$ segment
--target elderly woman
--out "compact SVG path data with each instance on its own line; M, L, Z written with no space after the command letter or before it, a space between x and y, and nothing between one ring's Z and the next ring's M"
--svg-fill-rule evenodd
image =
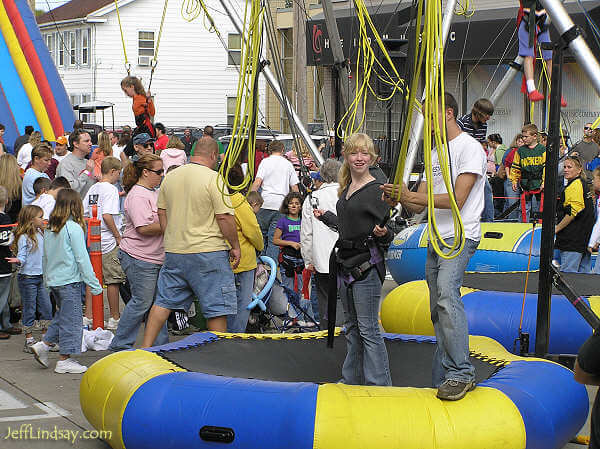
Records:
M327 159L320 168L320 173L323 183L311 196L305 200L302 209L301 242L301 251L307 270L314 274L313 278L315 283L317 293L320 322L321 329L327 329L327 309L329 266L329 258L334 245L338 238L338 234L313 215L313 208L336 213L336 206L338 199L338 192L339 186L337 179L341 164L338 160ZM341 303L338 299L338 312L336 316L338 324L342 323Z

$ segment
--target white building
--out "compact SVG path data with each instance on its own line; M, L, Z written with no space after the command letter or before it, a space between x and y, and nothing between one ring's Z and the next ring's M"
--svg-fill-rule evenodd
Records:
M158 60L151 86L157 111L155 120L168 127L189 126L203 126L231 121L235 110L235 99L237 91L238 72L231 59L239 59L240 38L218 0L207 0L206 4L225 43L229 48L229 55L217 35L208 31L204 24L208 22L201 16L190 22L183 19L181 2L169 2L158 49L157 44L164 4L164 0L120 0L118 4L127 57L131 66L131 74L140 77L147 90L150 73L150 65L156 51ZM134 125L131 100L121 91L120 82L127 74L119 24L114 0L74 0L37 18L39 26L73 104L94 100L110 101L115 104L115 126ZM84 117L89 122L102 124L101 113ZM264 103L265 83L261 80L259 86L261 107ZM108 112L105 124L111 127L111 118Z

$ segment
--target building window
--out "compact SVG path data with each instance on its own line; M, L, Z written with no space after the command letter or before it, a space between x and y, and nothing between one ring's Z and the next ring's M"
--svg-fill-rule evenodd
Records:
M231 126L233 125L235 117L236 111L237 97L227 97L227 124Z
M286 87L287 98L290 99L294 98L292 90L292 81L294 77L293 70L294 57L293 46L293 33L291 28L280 30L280 45L281 43L280 51L281 65L283 68L285 80L287 80ZM280 130L285 133L290 133L290 126L288 118L284 108L280 106Z
M73 66L77 65L77 43L76 34L74 31L70 31L72 32L69 32L69 65Z
M88 65L89 63L89 44L90 30L88 29L84 29L83 31L82 29L81 40L81 64L84 65Z
M50 56L53 62L57 62L55 60L55 36L52 32L51 34L45 35L45 39L47 47L49 51Z
M241 61L241 38L239 34L228 34L228 65L233 66L239 66Z
M155 49L154 48L155 43L154 40L154 32L150 31L138 31L138 65L143 66L151 66L151 61L154 56Z
M64 67L64 61L65 45L64 38L66 33L63 33L59 32L58 35L58 42L57 40L58 48L58 66L62 67L63 65Z

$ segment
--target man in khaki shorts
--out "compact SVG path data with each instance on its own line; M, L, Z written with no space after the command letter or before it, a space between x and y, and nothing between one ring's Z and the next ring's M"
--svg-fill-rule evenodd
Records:
M114 184L120 179L121 161L114 157L105 157L101 165L101 179L88 190L83 201L85 216L92 218L92 207L96 204L98 211L97 215L101 222L101 239L103 282L107 287L107 296L111 315L106 326L107 329L116 329L120 318L119 307L119 285L125 282L126 277L121 267L118 257L118 246L121 240L120 232L122 221L120 210L119 193ZM91 295L86 295L86 308L84 320L84 324L91 324Z

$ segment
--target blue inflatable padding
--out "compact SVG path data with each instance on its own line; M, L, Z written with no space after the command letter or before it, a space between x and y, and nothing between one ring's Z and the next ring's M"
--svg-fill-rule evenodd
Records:
M14 65L5 40L1 32L0 35L0 81L7 105L0 106L0 122L6 126L6 132L4 139L11 153L14 142L19 135L24 132L24 127L29 124L39 131L40 128L30 102L17 71Z
M65 88L38 27L33 14L26 1L22 0L15 0L15 3L27 30L34 47L39 58L52 93L65 131L71 130L75 119L75 115L69 98Z
M508 396L518 408L523 419L526 431L526 449L558 449L564 447L579 430L587 418L589 401L586 388L574 381L572 372L564 367L546 362L522 361L515 361L502 369L492 377L478 385L498 389Z
M191 372L177 372L158 376L146 382L133 394L126 407L122 421L123 442L128 449L155 447L208 448L226 447L243 449L256 446L256 439L259 434L262 449L280 449L283 441L289 449L313 449L316 403L318 384L274 382L245 379L235 379ZM233 429L235 436L234 441L228 444L203 441L198 434L203 426L215 426Z
M4 139L6 150L10 153L14 153L13 144L19 135L17 124L11 110L5 92L4 86L0 82L0 123L4 124L5 128Z
M523 294L519 293L477 291L467 294L462 297L468 321L469 334L488 336L499 342L510 352L515 352L515 340L518 336ZM592 333L592 329L564 296L552 295L551 308L549 352L553 354L577 354L580 347ZM526 294L523 322L523 332L529 333L530 337L529 351L534 353L537 310L537 294ZM516 351L520 348L517 342Z

